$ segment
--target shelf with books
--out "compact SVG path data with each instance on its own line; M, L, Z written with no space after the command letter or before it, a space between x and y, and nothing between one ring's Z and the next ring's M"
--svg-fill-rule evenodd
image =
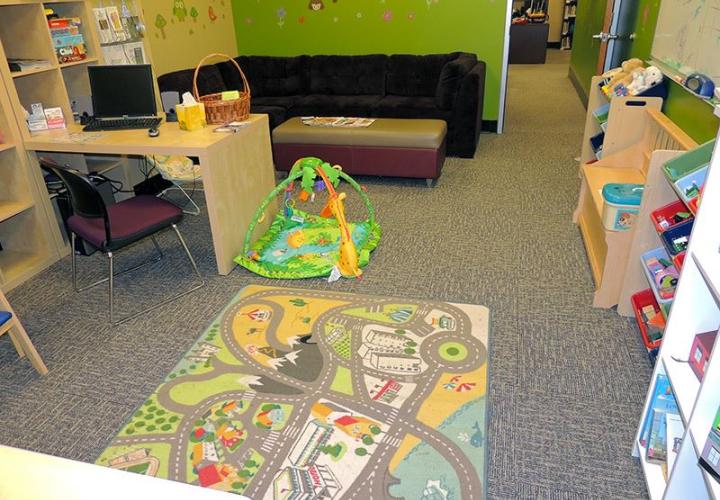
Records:
M22 3L13 5L0 5L0 42L3 46L7 59L35 60L54 61L54 52L47 27L42 5L38 3Z
M83 60L70 62L66 63L63 63L59 65L61 69L71 67L88 64L96 63L98 62L98 58L87 58Z
M15 71L11 73L12 78L17 79L15 78L20 78L32 75L56 70L58 66L53 64L49 65L50 66L39 68L35 68L19 71Z
M79 47L81 50L65 51L57 50L57 59L65 59L67 51L68 63L80 57L87 58L96 58L100 57L98 41L95 36L94 25L94 17L88 6L84 0L67 0L62 2L46 3L44 6L53 10L59 19L49 19L48 25L56 50L61 46L68 47ZM59 60L60 64L65 61Z
M661 464L649 462L646 457L647 449L641 445L638 445L640 454L639 456L641 464L646 480L646 484L649 496L652 500L658 499L662 499L666 486L666 479L663 472L663 468Z

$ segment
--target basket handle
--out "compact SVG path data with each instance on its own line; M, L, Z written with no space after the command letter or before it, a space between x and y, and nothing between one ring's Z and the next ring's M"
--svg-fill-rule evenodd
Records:
M202 58L196 67L193 78L193 92L195 99L199 101L200 97L197 82L198 75L201 67L206 60L215 57L219 57L224 58L231 62L235 66L239 73L243 82L244 90L247 94L249 100L251 92L246 77L238 63L228 55L220 53L212 53Z

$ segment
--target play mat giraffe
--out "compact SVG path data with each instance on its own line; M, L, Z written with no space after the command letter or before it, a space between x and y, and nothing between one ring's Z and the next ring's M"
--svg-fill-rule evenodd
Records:
M380 227L375 220L375 211L369 199L361 187L337 166L333 166L317 158L310 157L297 160L287 178L272 191L259 207L249 227L241 254L234 258L236 262L249 270L265 277L292 279L331 275L335 267L338 276L359 277L362 273L360 268L366 265L381 236ZM368 212L368 220L348 224L345 216L344 201L347 194L334 191L341 179L349 183L361 198ZM251 237L258 223L264 219L266 211L279 195L284 195L283 205L268 230L255 244L251 245ZM327 192L327 203L318 216L299 209L293 196L296 181L301 179L299 200L304 202L322 192Z
M485 494L488 309L484 306L274 287L248 286L239 293L205 331L156 390L141 405L96 462L101 465L245 495L254 499L277 500L302 499L482 499Z

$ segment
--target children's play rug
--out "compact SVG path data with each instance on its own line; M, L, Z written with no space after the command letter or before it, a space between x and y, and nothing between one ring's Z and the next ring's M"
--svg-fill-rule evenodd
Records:
M479 499L485 496L488 309L482 306L272 287L249 286L240 292L205 332L97 460L98 464L236 493L259 499Z

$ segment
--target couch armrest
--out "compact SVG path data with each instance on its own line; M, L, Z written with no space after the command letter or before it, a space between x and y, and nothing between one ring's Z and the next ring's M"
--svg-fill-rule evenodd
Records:
M436 107L445 110L451 110L458 94L463 80L467 74L471 71L477 62L477 57L473 54L461 54L456 58L446 63L443 67L439 76L435 94Z
M460 156L467 157L473 156L482 127L482 121L485 85L486 66L484 61L478 61L462 80L459 91L453 106L453 120L457 133L455 148Z

